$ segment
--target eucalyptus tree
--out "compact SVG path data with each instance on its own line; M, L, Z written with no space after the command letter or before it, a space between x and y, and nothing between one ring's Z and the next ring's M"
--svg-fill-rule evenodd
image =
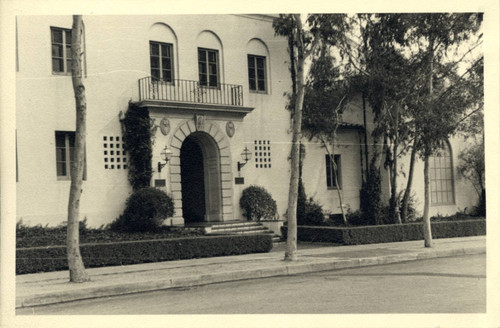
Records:
M72 79L76 108L76 127L74 151L74 159L71 169L71 182L68 206L67 233L67 255L70 278L70 282L83 282L91 280L85 269L80 251L79 242L79 219L80 199L83 187L84 164L86 136L86 112L87 106L85 93L85 89L82 78L82 44L83 22L81 15L74 15L71 33L71 65Z
M442 143L456 132L461 121L468 117L470 113L478 110L477 106L481 101L476 92L467 88L465 84L456 83L464 78L456 72L460 62L464 64L463 58L473 48L480 44L481 35L477 36L482 20L482 14L474 13L437 13L435 14L399 14L396 18L401 25L406 26L406 32L401 44L406 48L408 57L418 59L420 70L415 73L426 78L426 83L418 87L422 96L414 100L414 105L410 108L415 126L415 141L414 146L424 162L424 233L425 247L432 247L432 237L429 213L430 197L429 158L442 147ZM472 46L463 55L459 55L460 47L469 41L473 41ZM476 60L466 72L478 63Z
M384 166L389 171L391 196L390 202L391 223L401 223L400 207L398 189L398 158L406 151L408 142L412 132L412 126L409 122L407 103L414 95L414 89L413 62L402 55L396 41L402 40L406 28L397 24L392 15L386 14L380 15L361 15L365 22L362 36L364 45L363 49L365 60L365 69L367 73L366 93L374 115L375 128L373 134L375 141L382 137L384 141L385 157ZM399 146L403 147L401 152Z
M300 148L300 141L302 137L302 109L304 97L304 89L305 81L304 64L306 59L314 50L316 42L314 37L311 38L310 34L304 29L301 14L290 14L288 15L282 15L273 22L273 25L277 34L287 36L292 49L289 48L292 68L292 85L295 85L296 91L293 95L292 101L293 109L292 122L293 126L291 152L291 170L287 214L287 223L288 227L287 236L287 244L285 254L285 260L289 261L293 261L297 260L297 203L299 176Z
M304 101L304 114L302 127L305 135L311 139L315 138L320 141L330 159L334 172L333 176L336 186L339 186L338 173L338 168L334 158L335 148L337 141L337 132L340 125L343 112L352 95L349 83L348 81L339 77L339 69L334 66L335 59L330 55L328 46L323 43L321 53L317 57L313 59L306 87ZM345 215L341 190L337 187L340 207L344 224L348 223Z

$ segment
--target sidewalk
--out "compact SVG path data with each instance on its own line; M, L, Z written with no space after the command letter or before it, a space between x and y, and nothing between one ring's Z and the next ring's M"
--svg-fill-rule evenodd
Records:
M68 283L69 275L67 271L20 275L16 277L16 308L50 304L93 298L119 295L172 288L257 278L270 277L383 264L441 257L482 253L486 252L486 236L444 239L434 239L432 248L425 248L423 240L417 241L351 246L331 246L307 244L299 245L298 250L299 260L295 262L283 262L284 251L274 251L267 253L185 260L88 269L92 282L77 284ZM285 249L284 245L278 245L278 249Z

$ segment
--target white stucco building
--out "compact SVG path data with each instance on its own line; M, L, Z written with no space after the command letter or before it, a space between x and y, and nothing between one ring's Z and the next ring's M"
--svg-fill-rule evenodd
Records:
M270 15L230 15L112 16L84 15L84 81L87 99L87 126L86 171L80 210L82 218L86 217L90 227L109 223L120 215L132 190L127 177L127 155L123 150L120 114L126 111L130 101L149 111L157 127L154 139L152 185L164 189L174 198L176 215L169 223L180 224L193 220L216 221L244 220L238 205L242 190L252 184L264 186L277 202L280 218L286 213L290 169L290 114L286 109L287 98L283 95L291 89L286 40L275 36ZM65 221L70 183L69 176L70 155L75 128L75 109L69 62L71 16L18 16L17 21L16 145L17 155L17 218L27 224L57 225ZM345 202L354 210L359 209L363 124L363 114L357 99L343 115L345 125L339 132L339 146L335 151L340 164L339 183ZM477 197L469 183L457 179L454 168L462 145L458 139L451 142L450 157L438 165L433 184L435 198L430 214L449 213L475 205ZM332 213L339 213L336 187L332 183L324 150L314 142L308 143L303 175L306 192ZM423 167L418 163L413 188L423 207ZM170 161L159 170L160 154L165 147L173 153ZM239 168L245 149L253 154L245 166ZM384 194L388 197L388 179L384 174Z

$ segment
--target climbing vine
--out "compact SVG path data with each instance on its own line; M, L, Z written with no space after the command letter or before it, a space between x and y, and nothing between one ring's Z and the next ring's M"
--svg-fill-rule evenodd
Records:
M150 118L149 111L145 108L140 108L133 103L129 103L129 107L122 120L123 128L123 132L124 150L128 152L129 158L129 170L128 177L131 185L135 191L150 185L152 174L152 122Z

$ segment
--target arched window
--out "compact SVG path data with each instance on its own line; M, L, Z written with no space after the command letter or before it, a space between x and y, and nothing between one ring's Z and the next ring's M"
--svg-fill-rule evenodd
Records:
M247 45L248 76L249 90L254 93L270 93L269 82L269 51L266 45L262 40L255 38L249 41Z
M455 204L454 183L453 167L452 163L451 148L448 142L443 142L441 148L436 151L434 155L429 158L429 166L431 197L431 205L448 205Z
M199 82L201 86L216 88L220 88L222 83L224 82L224 55L222 42L218 35L212 31L204 30L197 36L198 68L198 74Z
M152 77L154 81L162 81L170 83L173 83L175 79L178 79L179 74L178 70L177 49L177 36L170 26L164 23L155 23L150 27L149 34L149 46L150 68L151 77Z

